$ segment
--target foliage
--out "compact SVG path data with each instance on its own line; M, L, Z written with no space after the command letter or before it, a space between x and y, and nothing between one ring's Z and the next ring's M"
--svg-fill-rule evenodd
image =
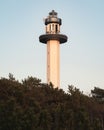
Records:
M3 78L0 79L0 130L104 130L104 103L99 103L96 99L95 101L95 96L93 97L89 97L85 95L78 89L73 86L68 86L68 93L65 93L62 89L54 88L53 88L52 84L48 85L43 83L41 83L41 80L33 77L29 77L25 79L20 82L15 79L12 74L9 74L9 79ZM90 91L96 95L98 95L100 91L95 91L96 89Z
M104 89L98 88L99 87L94 87L94 90L91 90L91 91L93 98L96 98L94 99L100 103L104 103Z

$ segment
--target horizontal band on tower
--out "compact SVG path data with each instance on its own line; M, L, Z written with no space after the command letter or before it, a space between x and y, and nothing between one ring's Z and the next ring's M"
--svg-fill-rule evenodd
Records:
M67 38L68 39L66 35L60 34L43 34L45 35L41 35L39 38L39 41L46 44L48 42L46 41L53 40L57 40L61 43L63 43L67 42Z

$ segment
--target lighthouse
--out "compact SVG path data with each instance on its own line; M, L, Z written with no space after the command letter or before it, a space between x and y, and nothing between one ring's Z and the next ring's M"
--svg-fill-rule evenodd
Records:
M58 13L53 10L49 13L49 15L45 20L44 22L46 30L45 34L41 35L40 34L39 41L45 44L47 44L47 83L49 84L51 82L53 84L54 88L60 87L60 44L67 42L67 36L62 34L60 34L60 27L62 24L62 20L59 18L58 18L57 14Z

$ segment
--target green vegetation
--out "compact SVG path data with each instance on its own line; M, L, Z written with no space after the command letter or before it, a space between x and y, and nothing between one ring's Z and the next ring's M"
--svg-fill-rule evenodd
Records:
M54 89L51 83L50 85L49 85L41 83L41 80L33 77L29 77L25 79L20 82L15 79L12 74L9 74L9 79L3 78L0 79L0 130L104 130L104 90L96 87L91 91L92 93L92 97L85 95L78 89L73 86L68 86L68 93L66 93L61 89Z

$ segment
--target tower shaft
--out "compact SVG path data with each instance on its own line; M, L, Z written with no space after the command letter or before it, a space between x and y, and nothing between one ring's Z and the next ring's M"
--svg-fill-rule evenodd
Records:
M57 40L51 40L47 41L47 82L50 83L51 81L54 86L55 87L59 87L60 85L60 70L59 72L60 68L60 56L59 58L60 54L60 42Z

